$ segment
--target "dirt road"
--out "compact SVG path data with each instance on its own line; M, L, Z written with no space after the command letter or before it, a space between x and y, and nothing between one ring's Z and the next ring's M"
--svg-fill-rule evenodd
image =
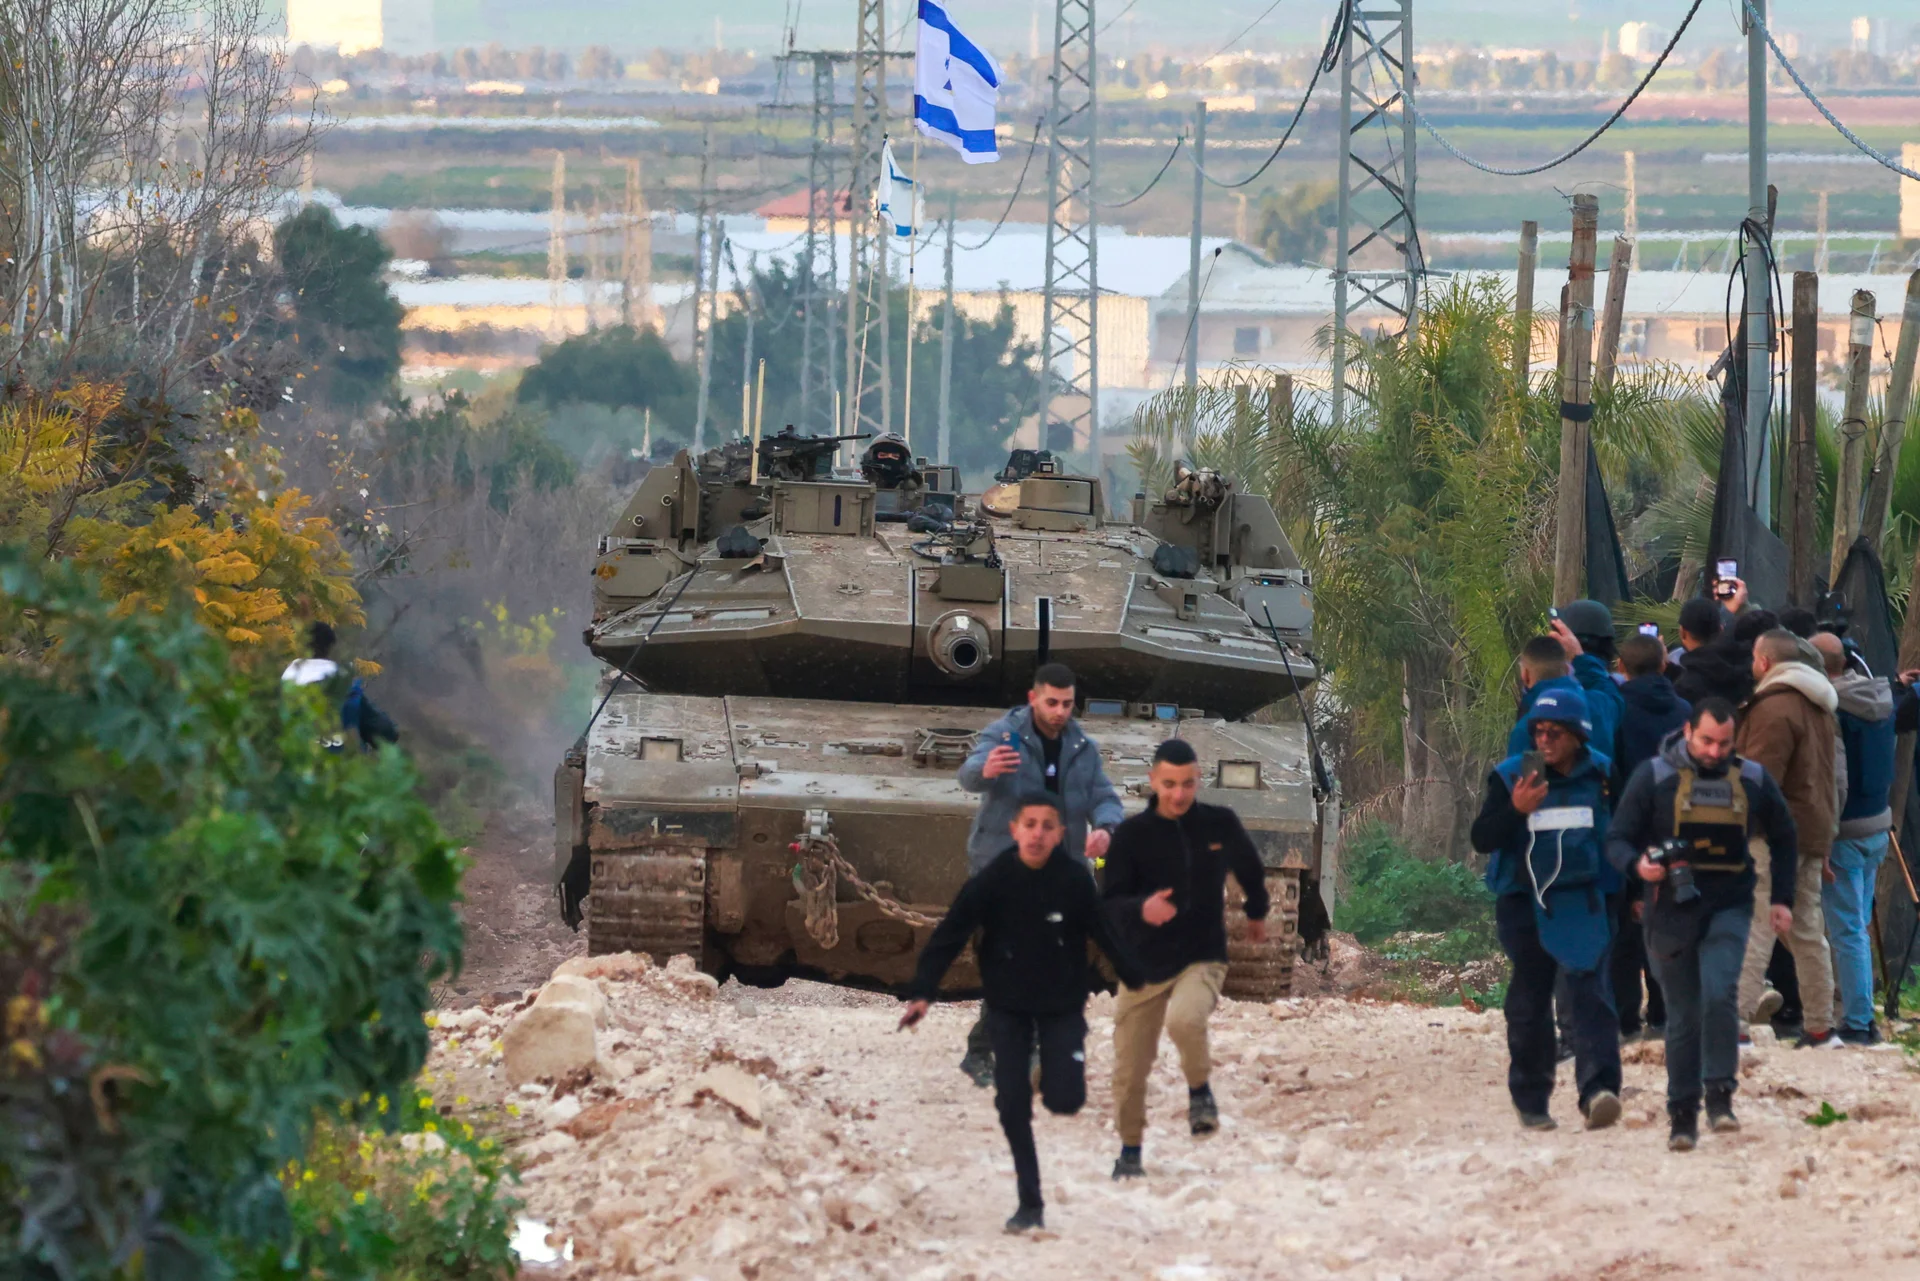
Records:
M1596 1135L1579 1131L1565 1079L1554 1103L1563 1128L1546 1136L1520 1132L1505 1099L1501 1015L1326 999L1268 1006L1227 1003L1217 1017L1215 1085L1225 1129L1203 1142L1185 1135L1183 1083L1165 1058L1154 1076L1145 1181L1116 1186L1107 1176L1117 1145L1110 1123L1111 1000L1099 997L1090 1009L1087 1110L1037 1123L1050 1230L1033 1240L1004 1236L999 1225L1013 1207L1012 1169L987 1094L955 1071L971 1006L939 1007L918 1034L895 1033L895 1002L803 983L766 993L651 967L635 976L595 980L609 999L591 1080L509 1088L497 1043L513 1007L449 1014L430 1070L475 1108L516 1107L506 1125L526 1170L528 1208L574 1248L573 1263L529 1274L576 1277L1005 1279L1151 1277L1182 1281L1243 1277L1480 1278L1920 1276L1920 1129L1913 1072L1899 1051L1796 1051L1764 1044L1745 1062L1738 1106L1747 1128L1684 1157L1665 1153L1658 1046L1630 1047L1624 1125ZM1824 1100L1850 1118L1821 1129L1803 1122Z

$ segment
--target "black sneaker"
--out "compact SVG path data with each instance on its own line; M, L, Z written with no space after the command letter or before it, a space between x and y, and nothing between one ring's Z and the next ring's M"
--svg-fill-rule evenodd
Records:
M993 1084L994 1072L994 1061L990 1052L969 1050L960 1062L960 1069L977 1087L986 1088Z
M1794 1049L1824 1049L1839 1048L1843 1043L1839 1034L1830 1028L1820 1033L1804 1032L1794 1043Z
M1140 1147L1124 1146L1113 1167L1112 1176L1113 1181L1144 1177L1144 1172Z
M1697 1110L1692 1107L1677 1109L1669 1104L1670 1130L1668 1146L1670 1152L1691 1152L1697 1147L1698 1133Z
M1522 1109L1516 1109L1520 1122L1525 1129L1540 1131L1549 1131L1557 1129L1557 1123L1548 1112L1529 1112Z
M1843 1044L1849 1047L1867 1048L1882 1044L1883 1040L1876 1023L1870 1023L1867 1029L1861 1030L1843 1028L1838 1030L1838 1035Z
M1043 1207L1022 1205L1005 1223L1005 1231L1013 1235L1031 1230L1045 1229Z
M1709 1130L1718 1133L1730 1133L1739 1131L1741 1126L1732 1109L1731 1102L1734 1092L1732 1087L1724 1085L1708 1085L1705 1091L1705 1106Z
M1210 1134L1219 1129L1218 1109L1209 1085L1205 1085L1189 1092L1189 1119L1191 1133L1196 1136Z

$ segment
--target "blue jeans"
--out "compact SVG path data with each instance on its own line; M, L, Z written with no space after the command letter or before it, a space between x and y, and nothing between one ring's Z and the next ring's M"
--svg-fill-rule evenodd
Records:
M1675 956L1665 958L1651 948L1649 956L1666 1000L1666 1055L1669 1111L1697 1113L1703 1086L1719 1086L1731 1090L1737 1086L1739 1019L1737 992L1753 909L1745 903L1719 910L1701 922L1701 933Z
M1889 849L1889 834L1884 832L1865 838L1835 840L1831 860L1835 881L1824 888L1822 897L1842 1014L1837 1026L1848 1031L1865 1032L1872 1022L1874 982L1868 933L1877 873Z

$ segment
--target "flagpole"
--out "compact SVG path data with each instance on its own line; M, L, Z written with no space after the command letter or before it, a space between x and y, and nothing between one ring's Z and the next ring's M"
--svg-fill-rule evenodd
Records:
M904 405L903 410L903 437L911 450L911 416L913 393L913 345L915 330L915 260L917 252L917 210L920 200L920 190L917 171L920 137L917 118L913 130L913 147L910 165L910 190L908 202L909 248L909 264L907 296Z

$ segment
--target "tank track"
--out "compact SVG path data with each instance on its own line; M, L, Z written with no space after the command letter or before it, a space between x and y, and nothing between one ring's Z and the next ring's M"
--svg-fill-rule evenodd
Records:
M589 955L623 952L645 953L662 966L674 955L690 955L706 972L713 973L719 954L708 946L705 917L707 861L705 850L682 847L645 847L592 851L592 889L586 901Z
M1229 967L1222 994L1235 1000L1268 1002L1292 995L1293 972L1298 950L1298 922L1302 873L1295 869L1268 869L1265 877L1271 905L1267 919L1268 932L1265 943L1254 944L1245 936L1245 920L1240 911L1244 898L1237 881L1229 877L1226 888Z

